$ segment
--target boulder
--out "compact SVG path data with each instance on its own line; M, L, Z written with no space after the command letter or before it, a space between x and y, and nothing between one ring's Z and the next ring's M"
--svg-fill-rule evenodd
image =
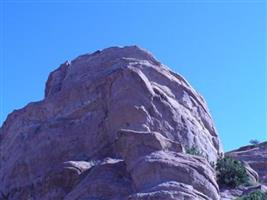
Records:
M9 115L0 130L0 198L9 200L28 199L48 200L53 199L79 200L114 199L202 199L219 200L218 186L215 181L215 173L208 163L215 161L222 152L222 148L213 122L205 101L190 85L181 75L173 72L154 58L150 53L136 46L126 47L113 47L80 56L72 61L64 63L49 75L45 90L45 98L41 101L30 103L22 109L16 110ZM186 150L193 147L197 148L205 158L185 154Z

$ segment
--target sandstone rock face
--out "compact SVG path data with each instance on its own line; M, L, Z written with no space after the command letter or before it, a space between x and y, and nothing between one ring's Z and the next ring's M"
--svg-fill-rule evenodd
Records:
M267 187L264 185L258 184L256 184L252 186L240 186L236 188L234 188L222 189L220 194L221 198L221 200L234 200L238 198L243 197L253 192L258 191L263 191L261 192L267 193Z
M257 145L251 145L245 146L233 151L226 153L228 155L235 158L236 159L243 161L249 164L251 167L253 169L258 173L259 177L259 181L263 184L267 185L267 142L264 142Z
M184 199L215 200L219 199L219 192L213 170L207 161L215 161L222 150L215 128L205 102L201 96L179 75L171 71L159 62L149 53L135 46L128 47L114 47L81 56L72 61L62 64L58 69L51 73L46 84L45 97L42 101L31 103L25 107L10 114L0 130L0 199L16 200L29 199L48 200L52 199L79 200L145 200ZM202 152L206 159L186 154L185 150L194 147Z

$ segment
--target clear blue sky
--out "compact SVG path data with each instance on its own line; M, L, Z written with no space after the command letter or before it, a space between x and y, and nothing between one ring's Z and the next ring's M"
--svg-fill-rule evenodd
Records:
M206 98L226 151L247 144L250 139L267 140L267 108L266 104L267 82L266 62L267 30L266 1L202 1L202 3L184 3L187 1L148 1L144 3L140 1L95 1L59 1L25 1L0 1L1 33L1 85L0 89L1 101L0 124L12 110L25 106L28 102L40 100L44 95L44 85L50 71L56 68L66 60L70 60L82 54L111 46L136 44L151 51L158 59L175 71L180 73Z

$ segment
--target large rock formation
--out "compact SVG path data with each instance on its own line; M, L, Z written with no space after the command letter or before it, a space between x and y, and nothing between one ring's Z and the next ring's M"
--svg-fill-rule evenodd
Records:
M58 69L51 73L46 84L45 97L42 101L31 103L25 107L10 114L0 130L0 199L17 200L35 199L42 200L59 199L72 200L115 200L178 199L219 200L219 192L214 172L208 163L216 160L222 149L213 123L204 100L181 76L171 71L159 62L149 53L135 46L127 47L114 47L81 56L72 61L62 64ZM191 148L197 148L206 159L184 153Z

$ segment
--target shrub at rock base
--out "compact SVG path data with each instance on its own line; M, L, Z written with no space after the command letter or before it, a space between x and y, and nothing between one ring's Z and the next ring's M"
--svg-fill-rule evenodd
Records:
M242 162L236 160L230 157L222 157L220 158L219 158L216 164L217 178L217 180L218 184L222 186L233 187L233 188L238 186L242 184L248 183L249 179L248 175L245 168L242 164Z

